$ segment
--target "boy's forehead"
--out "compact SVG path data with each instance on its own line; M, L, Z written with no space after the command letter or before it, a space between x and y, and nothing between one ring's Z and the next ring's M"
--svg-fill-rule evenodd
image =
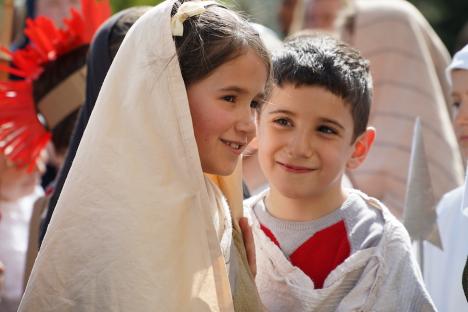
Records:
M270 97L269 104L278 105L288 105L295 106L299 105L304 106L308 103L312 104L315 102L319 101L325 104L328 103L340 104L350 112L350 105L341 97L333 93L325 87L318 85L295 85L291 83L286 83L282 85L274 84L272 90Z

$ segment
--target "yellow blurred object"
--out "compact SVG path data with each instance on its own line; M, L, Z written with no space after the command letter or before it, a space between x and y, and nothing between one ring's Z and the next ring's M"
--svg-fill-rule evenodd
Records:
M0 19L1 23L0 32L0 46L9 47L11 42L12 34L13 17L14 7L13 0L4 0L2 5L0 7L0 14L1 18ZM0 72L0 80L7 80L8 76L6 72ZM8 57L7 57L2 53L0 56L0 63L7 62Z

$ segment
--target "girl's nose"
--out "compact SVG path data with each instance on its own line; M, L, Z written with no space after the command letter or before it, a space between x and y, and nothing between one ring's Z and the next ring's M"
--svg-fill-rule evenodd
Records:
M252 109L251 110L249 106L249 109L244 111L241 113L238 121L236 124L236 130L247 134L249 141L255 136L256 127L255 126L255 114Z

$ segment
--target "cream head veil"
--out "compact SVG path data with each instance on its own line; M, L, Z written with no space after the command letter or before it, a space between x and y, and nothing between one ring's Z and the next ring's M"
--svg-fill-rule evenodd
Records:
M233 304L224 260L210 213L216 202L201 168L184 83L181 75L170 26L170 15L174 0L169 0L155 7L138 20L126 36L107 75L50 224L20 307L20 311L167 311L183 310L198 311L232 311ZM241 206L240 176L238 172L229 178L213 177L225 190L235 220L240 216Z

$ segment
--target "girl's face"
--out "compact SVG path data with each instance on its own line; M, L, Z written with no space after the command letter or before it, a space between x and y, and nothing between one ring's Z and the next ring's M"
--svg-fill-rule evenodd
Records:
M255 108L263 98L267 78L267 69L263 61L253 50L249 49L247 52L225 63L214 70L207 77L188 86L187 91L195 137L197 144L202 168L205 173L220 175L228 175L232 173L242 152L255 135Z
M453 114L454 126L455 132L459 143L463 153L465 159L468 159L468 70L454 70L451 72L452 84Z

